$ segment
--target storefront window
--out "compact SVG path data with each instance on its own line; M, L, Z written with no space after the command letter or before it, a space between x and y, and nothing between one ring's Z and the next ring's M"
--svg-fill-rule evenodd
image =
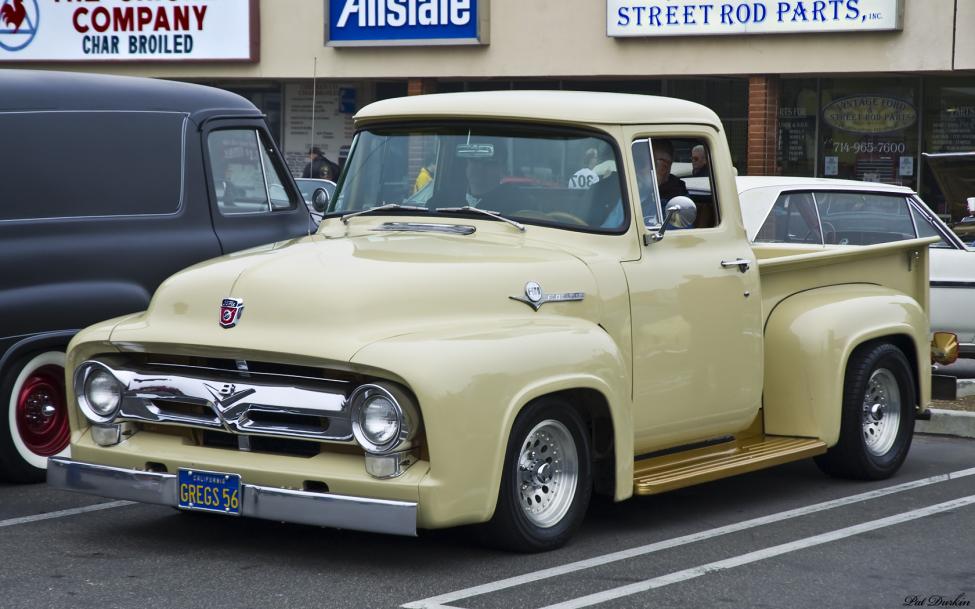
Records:
M797 176L814 176L816 171L816 124L818 113L817 79L812 79L781 80L779 115L778 159L782 175Z
M923 117L923 151L929 153L954 153L975 151L975 78L933 78L925 80L925 87ZM951 215L940 187L937 178L931 170L930 164L922 159L923 170L924 170L920 193L922 198L935 212L947 217ZM956 208L953 220L957 220L960 212Z
M821 84L820 163L819 176L852 179L902 185L916 188L918 163L918 97L919 79L822 79Z

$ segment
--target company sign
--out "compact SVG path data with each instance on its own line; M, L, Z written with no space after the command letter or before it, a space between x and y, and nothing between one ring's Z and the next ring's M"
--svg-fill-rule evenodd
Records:
M128 0L0 0L0 62L94 62L201 61L258 61L258 0L171 0L155 2L140 2Z
M904 0L727 0L723 1L693 0L606 0L607 12L607 36L612 37L642 37L716 35L783 34L887 31L903 29Z
M826 123L837 129L857 134L882 134L900 131L913 125L917 119L917 113L914 107L906 101L896 98L877 96L855 96L837 100L824 107L823 116Z
M487 12L488 0L326 0L326 17L328 21L326 44L330 46L371 46L392 45L399 46L487 44Z

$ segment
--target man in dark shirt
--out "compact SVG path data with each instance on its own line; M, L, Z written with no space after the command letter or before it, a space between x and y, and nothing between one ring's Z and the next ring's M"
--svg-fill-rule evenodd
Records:
M665 210L667 201L677 196L688 196L688 191L684 182L670 173L673 163L674 151L672 141L664 139L653 139L652 146L654 165L662 206Z
M309 161L305 166L302 173L302 178L328 179L332 181L336 181L338 177L338 165L326 158L319 147L313 147L309 152Z

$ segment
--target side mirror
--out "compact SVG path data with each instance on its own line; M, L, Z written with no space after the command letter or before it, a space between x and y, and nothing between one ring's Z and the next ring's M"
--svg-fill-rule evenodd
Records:
M975 197L968 197L967 200L967 208L969 215L975 216Z
M677 229L684 228L690 228L693 224L696 218L697 209L695 203L689 197L683 196L677 196L668 201L666 209L666 214L659 230L655 233L645 235L644 241L647 246L652 242L660 241L663 237L668 227Z
M313 192L312 199L313 208L320 213L324 213L329 203L329 196L327 192L324 188L318 188Z

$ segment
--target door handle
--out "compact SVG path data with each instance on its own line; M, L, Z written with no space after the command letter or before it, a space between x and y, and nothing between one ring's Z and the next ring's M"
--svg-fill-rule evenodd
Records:
M734 259L736 260L724 260L720 263L723 268L737 268L740 272L745 273L750 267L752 261L747 259L739 258Z

